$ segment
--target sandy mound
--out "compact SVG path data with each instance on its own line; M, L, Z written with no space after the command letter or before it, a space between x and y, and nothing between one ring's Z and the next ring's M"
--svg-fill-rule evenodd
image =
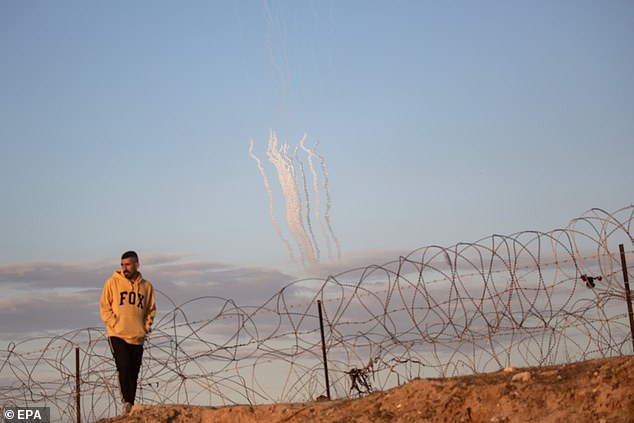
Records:
M296 404L279 404L255 406L205 407L174 405L147 406L135 405L130 416L99 420L100 423L148 423L152 422L187 423L240 423L263 422L271 423L292 422L331 423L424 422L539 422L548 423L561 422L634 423L634 355L563 365L518 369L506 369L495 373L442 379L418 379L388 391L375 393L359 399L330 401Z

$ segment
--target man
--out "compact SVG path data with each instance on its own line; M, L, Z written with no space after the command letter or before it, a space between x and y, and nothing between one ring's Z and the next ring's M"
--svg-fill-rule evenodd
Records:
M151 330L151 326L156 312L153 287L150 282L142 278L139 268L139 262L138 255L133 251L128 251L121 256L121 270L117 270L105 283L100 302L100 315L105 324L110 348L115 360L123 402L123 414L129 413L135 400L138 376L142 360L144 339Z

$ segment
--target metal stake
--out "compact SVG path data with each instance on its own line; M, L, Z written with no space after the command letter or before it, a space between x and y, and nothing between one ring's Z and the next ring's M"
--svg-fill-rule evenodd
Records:
M79 347L75 347L76 369L76 405L77 415L76 419L77 423L81 423L81 408L80 403L81 405L80 394L80 366L79 351Z
M630 289L629 284L629 280L627 266L625 256L624 248L623 244L620 244L619 247L622 265L623 276L625 288L626 299L628 310L629 321L630 325L633 350L634 350L634 314L632 306L632 301Z
M330 394L329 379L327 359L324 330L323 322L322 309L322 305L320 300L317 301L319 315L320 329L321 334L322 350L324 367L325 379L326 391L327 399L330 400L331 398Z

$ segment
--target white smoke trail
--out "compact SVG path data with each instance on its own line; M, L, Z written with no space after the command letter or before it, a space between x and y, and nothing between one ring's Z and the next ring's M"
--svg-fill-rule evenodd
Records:
M293 221L296 225L295 229L293 233L298 235L298 244L300 244L300 249L308 254L309 260L311 262L317 262L318 255L314 249L314 246L305 229L303 218L303 203L299 186L299 178L295 168L295 163L289 153L289 144L285 142L282 149L284 159L288 165L292 179L292 193L295 206L294 212L298 214L294 217ZM310 226L310 220L306 223Z
M320 193L319 188L318 175L313 164L313 150L305 147L304 142L304 138L300 142L300 147L306 152L308 156L308 160L309 168L313 178L313 189L315 197L315 204L314 211L315 217L322 231L322 233L325 239L328 252L329 259L333 261L333 256L332 252L331 241L326 228L325 224L321 218L320 207Z
M287 226L291 236L299 249L302 264L315 263L319 261L320 255L319 241L312 227L311 212L313 212L325 240L330 260L334 262L333 251L333 242L336 248L336 259L341 261L341 248L330 221L331 204L328 174L324 158L316 152L317 143L311 148L305 147L306 133L295 148L292 157L289 151L289 146L287 142L280 146L275 132L270 128L267 153L267 157L277 171L278 180L285 203L286 219ZM294 249L282 234L282 230L275 217L273 205L273 194L261 161L252 153L254 141L250 140L249 153L257 163L269 198L269 211L278 236L282 239L288 249L291 260L295 261L293 254ZM304 165L299 153L300 149L307 154L308 166L312 179L312 194L310 188ZM326 198L325 218L322 218L320 199L320 192L322 188ZM319 171L315 167L314 157L320 161L320 168L323 175L323 188L319 187L320 183ZM315 206L311 210L311 195L315 196ZM304 205L306 209L304 214Z
M274 204L272 192L267 178L264 169L260 160L253 152L253 141L254 140L250 139L249 146L249 153L252 158L256 161L259 170L263 179L263 183L268 196L269 202L269 213L274 227L279 237L285 245L288 251L291 261L294 262L296 261L290 244L283 234L274 212Z
M290 158L287 153L288 143L279 150L275 133L271 129L270 133L269 142L267 153L268 158L277 170L279 182L286 202L286 217L288 228L299 247L303 263L313 263L317 261L309 239L304 227L301 209L301 198L293 176L294 170L294 166Z
M304 195L306 202L306 214L305 212L307 226L310 235L315 256L318 261L320 258L320 252L317 240L313 231L310 214L311 214L310 205L310 197L308 189L306 176L304 170L303 162L302 161L298 154L298 150L299 146L303 146L303 144L307 136L305 133L300 141L299 145L295 147L294 155L295 159L298 163L301 176Z
M341 247L339 242L332 228L330 221L331 202L329 190L329 182L328 173L324 158L315 151L316 145L314 146L313 152L320 162L321 167L324 177L324 189L326 197L326 205L325 218L327 226L332 237L335 243L337 252L337 260L341 262Z

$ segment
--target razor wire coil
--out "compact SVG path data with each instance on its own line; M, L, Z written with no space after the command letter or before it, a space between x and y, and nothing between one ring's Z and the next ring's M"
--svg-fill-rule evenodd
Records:
M211 405L254 404L316 400L325 391L316 301L322 302L331 387L335 397L346 397L389 388L418 377L441 377L493 371L501 368L555 364L631 353L631 342L619 256L614 250L619 243L625 244L631 258L634 245L631 231L634 205L610 213L594 208L565 228L549 232L526 231L508 236L494 235L474 243L463 243L447 248L432 246L421 248L388 263L355 269L323 279L306 279L292 282L259 305L240 305L233 300L215 296L198 297L177 305L158 289L157 294L174 307L159 318L151 335L147 338L137 398L145 404L176 403ZM61 422L75 417L75 377L74 348L80 348L82 419L89 422L117 414L120 400L113 361L102 328L83 328L53 337L11 342L0 353L0 402L4 405L51 406Z

